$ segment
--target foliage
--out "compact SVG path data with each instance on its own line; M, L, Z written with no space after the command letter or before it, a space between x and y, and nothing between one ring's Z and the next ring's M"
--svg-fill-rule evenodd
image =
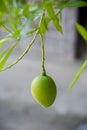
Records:
M76 27L78 31L85 41L87 42L87 30L81 25L77 23L76 22Z
M44 38L48 30L49 24L52 20L53 25L58 32L62 34L63 34L63 29L61 23L61 19L63 10L66 8L75 8L85 6L87 6L87 2L82 1L78 0L45 0L37 1L37 2L32 0L28 1L24 0L1 0L0 3L0 29L5 32L5 34L1 40L0 38L0 50L2 50L0 56L0 71L2 71L6 70L10 68L16 64L24 57L26 53L28 53L33 44L39 34L41 39L42 44L44 41ZM33 35L33 39L32 40L28 45L23 54L10 65L5 67L5 65L9 57L13 51L21 41L31 36L32 35ZM77 29L79 30L81 34L87 42L86 33L87 35L87 31L78 24L76 24ZM72 84L74 84L68 89L70 90L75 83L82 72L84 70L84 67L82 67L83 69L80 70ZM42 68L45 68L44 67L44 48L43 43L42 45ZM3 50L3 45L6 41L8 45ZM87 60L86 62L86 67L87 65ZM45 69L41 69L43 70ZM11 43L13 44L10 44Z
M87 60L84 61L84 62L75 75L74 78L71 83L68 89L68 92L72 91L70 90L72 89L79 78L80 76L87 67ZM85 41L87 42L87 30L81 25L77 23L76 22L76 27L78 31Z

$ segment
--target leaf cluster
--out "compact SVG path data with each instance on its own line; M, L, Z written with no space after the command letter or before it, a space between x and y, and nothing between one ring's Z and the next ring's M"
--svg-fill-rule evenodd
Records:
M49 23L52 22L55 28L59 33L63 34L63 30L61 22L62 20L62 13L65 8L74 8L87 6L87 2L82 1L78 0L39 0L35 1L31 0L1 0L0 3L0 30L5 32L5 34L1 40L0 38L0 71L3 71L10 68L19 62L29 51L34 42L39 34L42 36L42 35L46 35L46 33L49 29ZM20 57L10 65L4 68L5 65L9 57L13 51L21 41L34 34L34 36L32 40L29 44L28 46ZM79 31L86 41L87 41L87 36L86 38L87 31L78 24L76 24L77 30ZM76 77L73 83L69 89L70 90L73 86L77 80L79 76L76 76ZM8 45L3 50L3 45L6 41ZM80 75L83 70L84 69L81 69L79 74L76 75ZM12 45L10 44L8 43L12 43Z

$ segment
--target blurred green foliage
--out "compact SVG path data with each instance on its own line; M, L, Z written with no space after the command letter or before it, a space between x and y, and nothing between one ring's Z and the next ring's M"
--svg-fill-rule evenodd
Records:
M5 34L1 40L0 38L0 71L3 71L10 68L20 61L25 55L25 54L29 52L29 50L33 44L37 36L37 35L41 34L42 35L46 35L46 33L48 30L48 26L51 21L52 21L53 25L58 32L63 34L63 29L61 24L62 14L63 10L66 8L74 8L87 6L87 2L82 1L78 0L39 0L35 1L31 0L0 0L0 30L5 32ZM32 40L29 44L25 51L23 53L15 62L8 66L4 68L5 65L9 57L18 44L22 41L21 40L25 39L34 34L34 36ZM83 29L80 25L76 24L76 26L78 30L87 42L87 30ZM74 79L73 85L68 89L70 90L73 86L77 80L78 79L77 76L75 81ZM9 45L3 48L3 45L6 41L8 44ZM80 70L79 77L83 70ZM12 43L12 45L10 44L8 43ZM87 65L87 62L86 63Z

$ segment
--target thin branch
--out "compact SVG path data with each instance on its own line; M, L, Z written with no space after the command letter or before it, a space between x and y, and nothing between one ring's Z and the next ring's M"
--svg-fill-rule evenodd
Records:
M45 64L45 54L44 43L44 39L42 34L40 34L41 40L41 47L42 51L41 49L42 53L42 74L45 75L46 75Z
M34 37L26 49L23 53L17 60L13 62L14 63L1 70L2 71L4 71L12 67L16 64L28 53L30 49L37 37L39 31L37 31L35 35L34 36Z
M4 25L2 25L2 26L6 32L11 33L13 33Z

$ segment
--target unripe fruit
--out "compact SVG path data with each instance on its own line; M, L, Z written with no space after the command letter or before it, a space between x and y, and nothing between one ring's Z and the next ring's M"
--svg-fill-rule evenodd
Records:
M40 75L36 77L35 78L32 82L31 87L31 91L32 95L37 102L42 106L44 107L48 107L52 105L56 97L57 91L55 83L52 78L46 75Z

